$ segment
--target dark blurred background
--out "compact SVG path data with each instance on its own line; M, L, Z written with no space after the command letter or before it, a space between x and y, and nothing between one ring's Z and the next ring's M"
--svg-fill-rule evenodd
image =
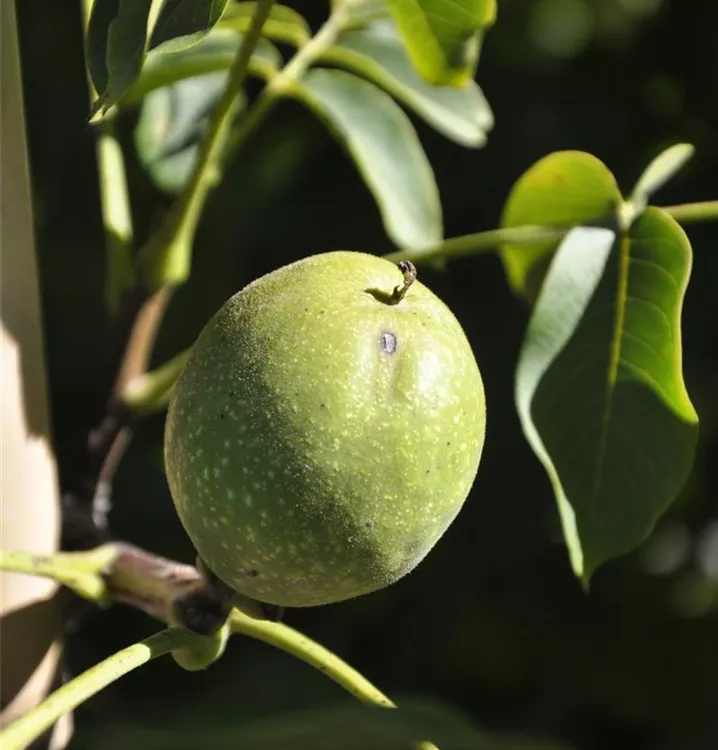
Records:
M687 385L701 418L701 443L695 470L683 494L642 549L599 570L589 595L583 594L568 565L549 483L522 436L513 401L513 371L529 310L508 291L498 258L483 256L452 263L444 272L424 272L421 278L451 305L471 339L485 378L489 416L486 449L474 490L457 521L422 565L391 589L331 607L287 612L286 621L339 653L390 695L422 694L454 703L486 727L553 736L584 750L627 747L633 750L708 750L718 743L718 225L689 226L696 257L684 315L684 354ZM486 38L478 78L497 118L486 148L465 151L415 121L435 170L443 201L447 237L496 227L510 186L533 162L555 149L586 149L604 160L628 192L644 165L664 146L681 139L695 144L698 156L655 199L660 205L718 198L718 4L712 0L499 0L499 22ZM103 303L104 258L92 133L88 127L79 2L18 2L56 445L65 478L75 472L87 431L101 418L122 341ZM228 296L259 274L306 255L342 247L382 254L393 249L383 232L375 205L351 165L321 125L297 104L284 103L239 154L207 209L196 241L192 279L174 295L154 357L157 364L191 343L203 324ZM252 718L344 699L341 690L318 672L260 643L235 637L224 659L205 673L183 673L168 659L152 664L116 684L78 711L74 749L122 744L122 727L160 726L168 729L232 726ZM162 470L162 416L142 425L117 475L110 521L113 534L164 555L191 562L194 554L174 514ZM155 630L158 625L135 611L117 608L90 615L70 640L68 666L76 671ZM131 114L120 122L127 155L137 235L146 236L169 203L153 187L133 156ZM327 13L326 2L291 0L316 29Z

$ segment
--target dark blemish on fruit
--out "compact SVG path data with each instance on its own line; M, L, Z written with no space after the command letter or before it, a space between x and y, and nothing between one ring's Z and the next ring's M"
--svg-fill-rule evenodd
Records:
M323 309L322 308L319 312L320 316L321 315L325 314L326 311Z
M380 349L385 353L392 354L396 351L397 345L397 339L395 334L388 331L386 331L380 334L379 341Z
M451 444L448 440L446 444L448 446L452 445Z
M321 409L325 409L326 408L326 404L325 403L321 403L320 406Z
M373 531L374 527L374 523L372 519L365 521L364 525L368 530Z
M224 419L226 415L224 414L226 413L220 413L220 419Z
M246 572L247 576L251 577L253 578L258 576L259 575L259 571L255 569L248 569Z
M235 396L235 392L233 391L229 391L229 397L231 398Z
M430 471L432 470L428 469L426 470L426 474L430 474Z

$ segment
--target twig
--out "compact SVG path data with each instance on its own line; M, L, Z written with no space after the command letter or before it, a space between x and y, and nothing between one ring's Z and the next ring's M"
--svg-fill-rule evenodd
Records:
M3 552L0 556L0 567L27 574L47 576L72 587L80 594L93 601L111 601L130 605L163 622L170 622L173 603L193 589L203 584L203 578L195 567L160 557L125 543L110 543L90 552L62 553L41 558L22 552ZM250 599L241 597L236 600L230 616L230 624L233 631L262 641L289 653L316 668L357 698L367 703L384 707L395 707L391 700L335 654L285 624L265 619L261 605ZM79 573L84 576L83 587L73 586ZM93 577L94 583L87 585Z

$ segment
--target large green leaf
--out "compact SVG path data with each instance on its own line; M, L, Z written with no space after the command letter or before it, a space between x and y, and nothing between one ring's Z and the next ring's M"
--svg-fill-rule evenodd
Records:
M308 42L311 36L311 31L307 22L298 12L286 6L275 4L271 7L269 16L262 29L263 34L276 41L288 43L298 47ZM245 33L249 27L258 2L237 2L229 5L220 23L221 27L233 29Z
M631 201L637 213L643 210L648 203L649 198L678 172L693 155L694 149L692 145L684 143L679 143L665 150L656 157L646 168L637 182L631 196Z
M472 78L476 69L483 30L494 22L496 14L496 0L386 0L386 4L400 31L408 52L416 69L425 80L433 84L450 85L462 85Z
M307 72L298 84L287 92L303 102L325 122L351 156L378 204L387 233L401 247L420 248L438 243L442 237L441 205L433 172L413 127L407 116L389 96L372 84L344 71L314 69Z
M417 74L392 23L382 20L365 29L342 33L335 44L322 55L321 60L334 63L371 80L413 110L444 135L465 146L477 148L486 142L486 133L493 125L493 117L490 107L476 83L472 79L460 87L431 85Z
M525 434L553 482L573 570L586 583L601 563L635 549L650 533L655 522L679 493L691 469L697 440L697 417L683 384L681 358L680 314L691 265L691 246L679 225L660 209L648 208L624 237L609 229L580 227L569 232L555 255L535 307L521 352L516 381L516 401Z
M611 220L622 203L622 197L613 175L602 162L590 154L579 151L562 151L553 153L541 159L525 172L514 185L505 205L501 225L505 227L536 225L547 227L565 227ZM502 246L501 255L510 284L516 293L534 299L551 255L559 241L549 241L541 244Z
M177 52L197 43L212 29L222 16L229 0L165 0L151 36L150 47L164 52Z
M227 71L234 60L242 39L241 35L227 29L216 28L199 43L178 53L169 55L151 51L148 55L140 77L121 100L120 105L131 106L136 104L149 93L157 89L191 77L219 71ZM281 55L272 43L262 37L257 44L250 60L249 69L250 74L268 78L279 69L282 64Z

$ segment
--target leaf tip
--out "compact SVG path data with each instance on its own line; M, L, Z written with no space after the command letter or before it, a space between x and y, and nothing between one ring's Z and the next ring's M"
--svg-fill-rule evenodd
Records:
M583 570L578 576L582 591L586 595L590 593L590 587L593 571Z

